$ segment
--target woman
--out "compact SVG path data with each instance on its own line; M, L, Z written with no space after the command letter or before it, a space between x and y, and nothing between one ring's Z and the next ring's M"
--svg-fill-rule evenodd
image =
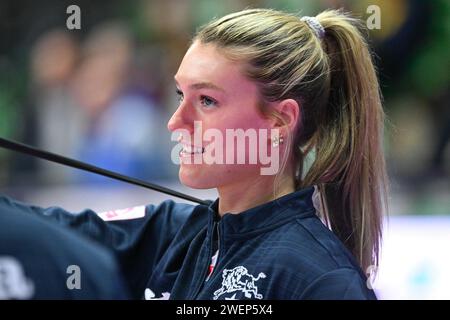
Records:
M166 201L158 206L149 205L143 209L136 208L122 220L106 222L90 210L74 216L58 208L45 209L23 205L4 197L0 199L0 211L4 207L35 213L68 226L111 248L116 253L134 298L154 299L375 299L374 292L368 288L363 270L377 263L386 180L382 144L383 115L377 79L368 48L359 29L359 22L338 11L326 11L315 17L300 17L268 9L252 9L231 14L205 25L198 31L175 76L180 105L168 123L169 130L180 134L180 181L193 188L217 188L220 198L208 205L193 206ZM207 155L226 154L232 160L251 148L251 143L244 144L244 149L220 143L218 136L225 136L230 128L276 133L270 136L258 135L258 156L262 149L270 148L270 156L279 156L280 164L274 174L262 174L263 161L250 162L253 153L245 153L245 161L207 162ZM214 130L216 139L194 138L199 130Z

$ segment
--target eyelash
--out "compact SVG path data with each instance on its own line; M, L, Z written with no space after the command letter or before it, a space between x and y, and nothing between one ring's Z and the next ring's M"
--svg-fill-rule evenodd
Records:
M200 99L202 104L205 108L216 107L218 102L214 99L208 96L202 95L201 94ZM176 93L178 97L178 100L181 104L182 100L183 102L184 96L181 90L177 89L176 88ZM212 103L211 105L207 105L204 101L208 101Z
M202 95L200 98L201 101L203 106L208 107L206 108L213 107L217 106L217 101L207 96ZM213 104L211 105L206 105L205 101L207 100L209 101Z
M182 90L176 89L176 93L178 97L178 101L181 103L182 102L184 97L182 92L180 91Z

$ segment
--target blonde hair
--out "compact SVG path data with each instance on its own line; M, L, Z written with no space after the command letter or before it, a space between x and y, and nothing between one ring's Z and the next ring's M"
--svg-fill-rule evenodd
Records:
M365 271L370 265L377 265L381 238L383 208L387 209L387 179L382 145L383 123L384 116L376 73L369 50L362 31L362 23L342 11L328 10L316 16L326 33L321 40L311 27L295 15L269 9L247 9L213 21L199 29L194 39L206 44L214 44L230 59L244 62L245 67L244 74L258 84L262 100L266 102L295 98L301 109L301 116L296 131L289 137L288 142L296 170L295 178L296 188L318 185L324 209L322 217L333 231L355 256ZM315 158L307 173L303 171L305 158L311 152L315 152ZM269 116L277 116L274 110L267 110L267 103L263 103L262 112Z

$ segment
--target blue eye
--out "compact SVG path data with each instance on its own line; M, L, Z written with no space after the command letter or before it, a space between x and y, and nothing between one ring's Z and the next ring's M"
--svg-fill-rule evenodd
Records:
M217 106L217 101L209 97L205 96L201 96L201 98L200 99L202 104L206 107L213 107Z
M178 98L178 101L181 103L183 100L184 96L182 92L180 91L182 90L176 89L176 93Z

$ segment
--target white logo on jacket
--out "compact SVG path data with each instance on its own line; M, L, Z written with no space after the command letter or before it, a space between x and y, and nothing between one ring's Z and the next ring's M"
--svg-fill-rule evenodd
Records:
M222 287L214 292L214 296L213 299L216 300L222 295L228 293L239 291L243 292L246 298L252 298L252 293L254 298L259 299L263 299L263 295L258 293L258 288L255 283L257 281L262 278L266 278L266 274L260 272L257 277L255 277L247 272L249 271L243 266L239 266L232 269L224 269L222 276Z
M170 296L170 294L171 293L167 292L162 293L162 296L158 298L156 298L155 294L150 288L146 288L144 294L145 301L146 300L169 300Z

